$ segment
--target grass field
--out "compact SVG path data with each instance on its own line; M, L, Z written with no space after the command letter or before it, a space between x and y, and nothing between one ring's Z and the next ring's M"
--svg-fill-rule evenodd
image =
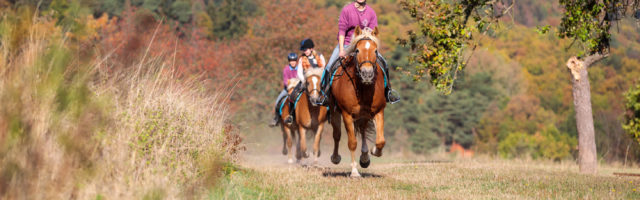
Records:
M504 160L488 158L456 159L444 156L430 161L413 162L391 154L385 155L381 158L373 158L371 166L367 169L359 169L364 178L349 178L348 154L342 153L343 159L339 165L329 164L329 148L324 147L319 166L309 166L309 159L303 160L300 164L286 165L286 157L278 154L281 143L263 141L263 143L248 143L249 149L263 147L268 150L248 151L242 161L237 167L228 169L227 174L216 190L209 195L210 199L640 199L640 177L619 177L612 174L615 172L640 173L638 168L601 165L597 175L583 175L578 173L578 166L571 162L559 162L527 160Z
M477 160L459 160L451 162L421 162L373 163L369 169L360 170L364 178L349 178L349 168L344 162L337 166L313 167L298 165L287 166L283 164L265 166L247 163L229 173L221 185L220 189L211 195L213 199L353 199L499 199L640 199L640 178L615 176L610 172L626 170L611 168L602 168L597 176L576 174L577 169L576 165L547 163L539 164L533 162Z

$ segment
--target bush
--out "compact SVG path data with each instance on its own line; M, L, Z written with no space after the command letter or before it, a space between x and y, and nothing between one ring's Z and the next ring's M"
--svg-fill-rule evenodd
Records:
M86 26L92 17L80 16L72 20L84 28L60 28L53 17L34 15L33 10L23 9L19 11L3 10L0 19L0 100L4 102L0 106L0 199L82 199L105 198L109 199L156 198L197 198L223 174L226 163L234 162L241 140L227 123L226 91L206 91L198 79L175 79L168 58L162 56L144 57L119 70L107 65L115 58L98 56L99 49L85 48L96 44L85 45L95 39L80 40L78 32L66 32L62 30L76 30L87 34L87 29L98 27ZM142 44L149 44L150 40L144 40Z
M512 133L507 135L504 140L500 141L498 147L499 155L505 158L517 158L530 157L536 159L548 159L556 161L572 158L575 148L577 144L577 140L565 133L561 133L555 126L549 125L540 132L533 135L525 134L527 133L518 132Z
M625 107L627 111L625 115L625 121L623 125L623 129L633 138L640 143L640 85L636 85L635 87L629 89L629 90L625 95Z

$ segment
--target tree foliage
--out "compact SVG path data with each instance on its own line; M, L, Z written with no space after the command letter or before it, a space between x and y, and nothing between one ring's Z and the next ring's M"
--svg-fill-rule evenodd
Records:
M407 39L399 39L400 44L409 46L414 53L410 56L410 61L417 65L413 71L414 79L419 80L424 76L428 76L432 84L439 90L450 93L458 73L463 70L466 64L463 55L466 50L475 46L473 39L475 34L487 31L503 13L498 7L503 3L493 0L466 0L444 1L412 0L404 0L400 3L416 22L418 26L418 32L409 31Z
M640 85L635 85L637 86L631 88L625 95L625 107L627 111L625 115L625 120L623 126L624 130L633 138L640 143Z

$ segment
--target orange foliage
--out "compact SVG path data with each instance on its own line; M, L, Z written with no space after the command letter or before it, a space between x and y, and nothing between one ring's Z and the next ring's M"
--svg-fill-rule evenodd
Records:
M150 62L156 62L156 66L165 66L164 72L169 72L178 77L187 78L197 76L197 77L218 79L225 76L216 76L234 70L229 67L224 68L222 63L224 56L231 54L231 49L225 43L217 43L206 38L204 31L199 28L176 28L178 24L165 23L156 20L150 13L138 12L135 9L129 12L124 12L122 19L112 18L102 30L101 46L103 51L113 58L109 64L110 70L114 70L148 64Z
M460 157L467 158L473 157L475 152L472 150L470 150L466 149L459 144L454 141L451 146L449 152L450 153L458 153L456 154Z

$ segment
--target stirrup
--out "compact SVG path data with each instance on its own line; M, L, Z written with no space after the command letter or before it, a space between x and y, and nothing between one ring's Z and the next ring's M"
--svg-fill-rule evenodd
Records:
M288 125L291 125L293 122L293 118L290 114L289 117L288 115L286 119L285 117L284 123Z
M387 93L387 102L391 103L389 104L394 104L399 102L401 100L400 96L398 92L392 89L390 89ZM391 98L394 97L396 98Z

